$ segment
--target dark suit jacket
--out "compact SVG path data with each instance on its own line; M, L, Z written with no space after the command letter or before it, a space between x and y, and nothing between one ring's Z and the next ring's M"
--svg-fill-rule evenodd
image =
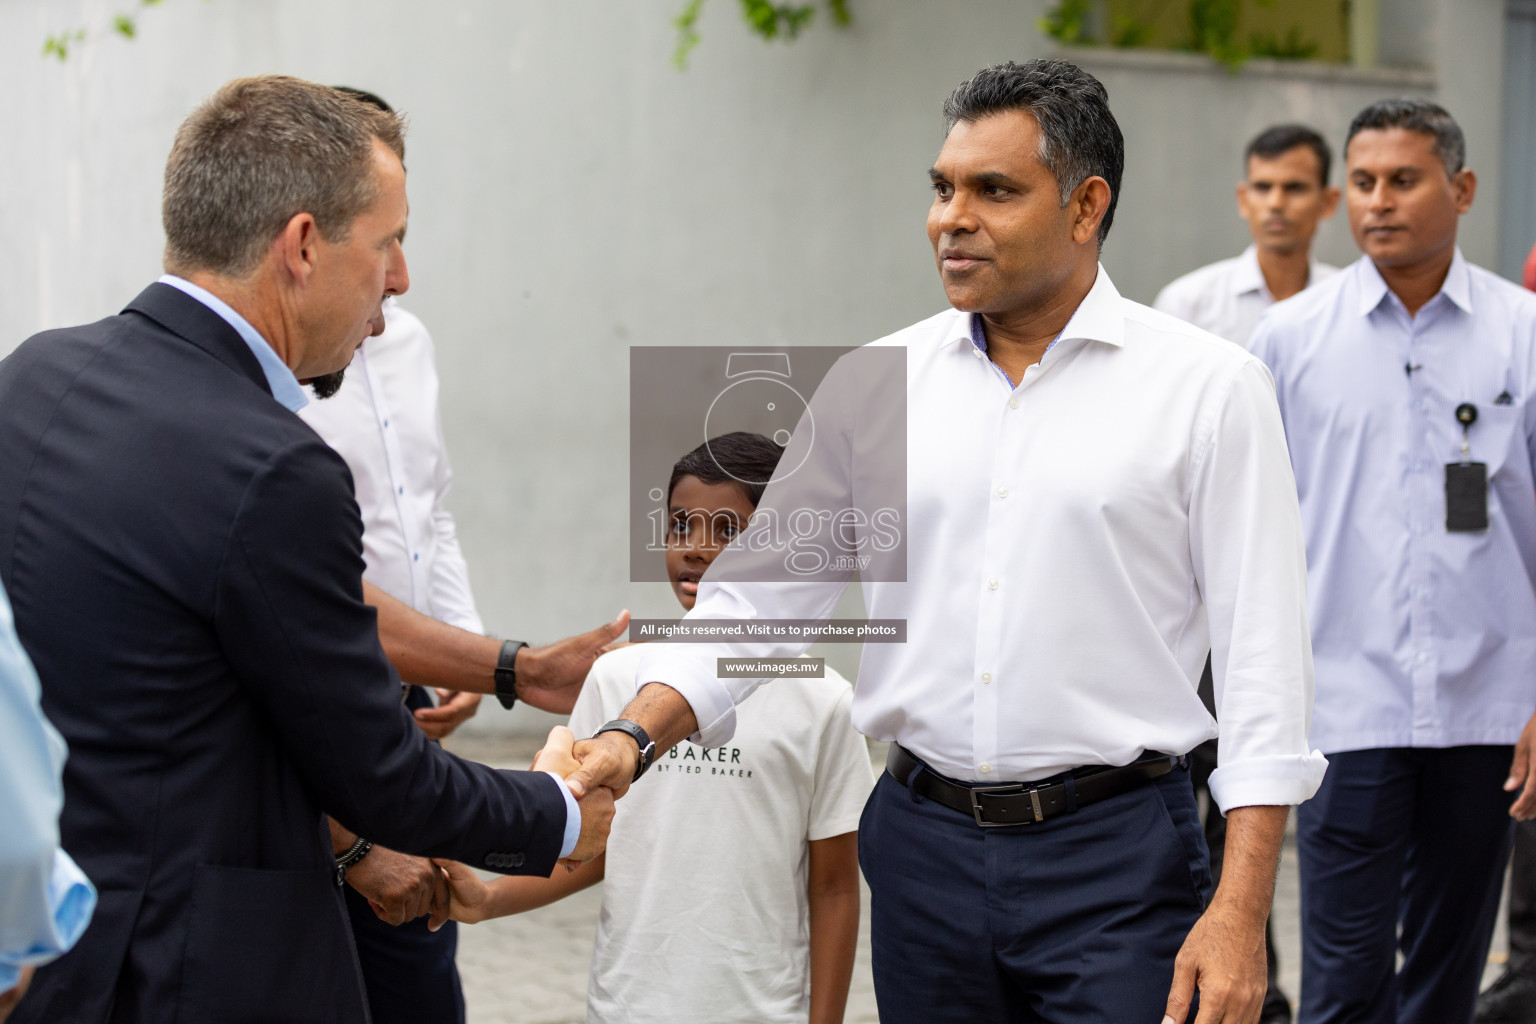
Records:
M550 874L561 846L566 811L556 783L539 773L497 771L457 759L428 741L401 707L399 681L379 647L374 612L361 601L362 529L347 466L309 427L273 399L249 347L217 314L174 288L155 283L116 318L34 336L0 364L0 579L10 594L19 635L42 680L44 711L69 742L61 841L100 890L95 918L76 950L42 970L12 1021L225 1024L260 1022L347 1024L368 1019L349 928L334 874L324 812L388 848L525 873Z

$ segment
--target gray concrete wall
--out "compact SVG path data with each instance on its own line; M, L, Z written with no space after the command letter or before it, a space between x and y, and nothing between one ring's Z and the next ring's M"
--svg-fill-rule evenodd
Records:
M0 165L0 355L35 330L111 314L159 271L159 177L175 126L197 101L231 76L272 71L371 88L410 113L411 293L404 301L434 329L441 359L445 423L459 479L452 499L488 627L534 640L576 631L627 605L639 614L668 615L674 606L665 586L628 584L624 543L628 346L666 344L853 344L935 312L943 303L921 226L929 199L925 173L940 142L939 104L955 83L983 64L1050 52L1034 28L1041 0L863 0L847 33L819 26L790 48L748 38L729 0L708 6L692 70L680 75L668 65L675 0L463 0L429 5L398 0L173 0L142 14L140 39L89 42L64 65L38 56L45 33L77 23L103 24L119 6L103 0L0 0L0 95L7 97L6 142ZM1124 293L1146 301L1171 276L1239 249L1246 241L1231 200L1244 141L1277 118L1312 120L1338 140L1351 113L1379 95L1434 88L1433 78L1255 66L1236 76L1181 55L1084 55L1105 81L1129 141L1128 178L1105 261ZM1434 30L1397 32L1393 45L1442 66L1443 97L1466 126L1485 185L1464 246L1472 259L1492 262L1498 83L1497 0L1410 0L1416 17L1435 16ZM1353 255L1339 222L1326 229L1320 251L1337 262ZM506 716L486 710L482 725L506 726Z

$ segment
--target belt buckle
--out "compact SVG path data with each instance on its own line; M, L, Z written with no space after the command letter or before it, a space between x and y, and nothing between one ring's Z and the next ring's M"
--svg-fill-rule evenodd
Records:
M1015 783L997 786L968 788L973 816L978 826L983 828L1004 827L1013 827L1021 823L1005 822L992 822L984 819L980 799L981 795L1008 795L1026 792L1026 783ZM1038 823L1044 819L1037 788L1027 788L1034 816L1034 822Z

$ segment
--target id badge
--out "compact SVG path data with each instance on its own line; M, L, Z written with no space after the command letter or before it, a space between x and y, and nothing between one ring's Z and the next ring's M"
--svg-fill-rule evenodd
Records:
M1487 467L1483 462L1456 462L1445 465L1446 525L1448 532L1481 532L1489 529Z

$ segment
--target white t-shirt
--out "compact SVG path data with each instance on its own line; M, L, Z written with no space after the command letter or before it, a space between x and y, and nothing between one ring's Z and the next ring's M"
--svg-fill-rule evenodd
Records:
M1153 302L1155 308L1246 348L1262 314L1275 302L1267 287L1258 261L1256 246L1250 245L1241 255L1196 269L1165 286ZM1339 268L1312 260L1307 288L1337 273Z
M623 1024L650 1019L675 1024L805 1024L809 1007L808 842L854 832L873 781L867 745L850 723L851 686L830 668L825 679L781 679L763 686L741 705L736 736L725 747L703 748L686 741L659 755L650 771L619 801L607 849L604 889L588 989L588 1024ZM641 644L610 652L595 663L572 715L570 726L578 737L588 736L633 699Z

